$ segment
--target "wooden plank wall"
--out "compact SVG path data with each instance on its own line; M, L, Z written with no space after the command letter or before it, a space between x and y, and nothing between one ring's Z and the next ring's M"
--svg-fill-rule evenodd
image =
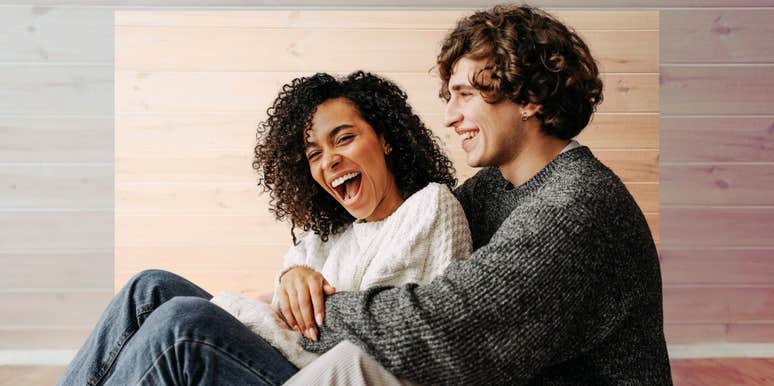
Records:
M661 44L661 172L662 234L661 255L665 294L665 315L669 340L673 343L711 342L774 342L774 194L774 111L774 28L771 23L774 18L774 8L752 10L751 9L672 10L661 12L662 37Z
M366 2L351 0L9 0L0 5L0 103L0 264L0 349L76 348L105 305L113 286L113 86L113 14L115 10L241 7L362 7ZM771 167L774 160L774 113L767 88L772 79L771 21L774 10L771 0L535 0L534 5L560 10L564 8L625 9L647 8L660 11L661 112L660 135L661 242L668 342L773 342L771 285L774 281L774 247L765 231L771 228ZM495 3L483 0L376 0L367 5L389 7L481 8ZM218 124L228 136L238 126L255 118L248 110L242 118L211 113L212 124ZM234 205L237 187L218 193L225 206ZM215 199L191 193L188 197L191 206ZM194 258L212 254L206 247L188 250ZM231 207L258 211L258 200ZM615 135L638 135L640 129L618 131ZM248 253L249 246L235 246L237 254ZM243 185L241 195L248 195L253 186ZM218 84L203 84L217 90Z
M117 289L141 269L156 267L179 272L211 291L230 290L247 292L270 291L285 250L291 245L287 225L276 223L255 185L256 173L250 168L256 127L282 85L296 77L318 71L345 74L360 68L390 77L405 89L414 108L444 141L462 180L472 175L455 135L442 124L443 103L436 97L440 81L431 71L439 45L451 25L468 11L319 11L116 12L116 279ZM593 124L579 137L623 178L643 208L657 238L658 234L658 13L653 11L610 12L592 11L564 11L557 14L579 30L599 59L606 83L605 99Z

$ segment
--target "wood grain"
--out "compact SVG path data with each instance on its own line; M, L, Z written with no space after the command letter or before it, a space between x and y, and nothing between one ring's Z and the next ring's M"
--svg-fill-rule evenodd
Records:
M0 36L0 46L4 48L0 52L0 62L29 62L52 63L70 62L111 64L113 56L112 17L114 11L110 8L98 7L60 7L44 8L31 5L21 5L17 6L3 6L0 16L4 31Z
M660 79L661 91L661 112L665 115L745 115L770 114L774 105L774 93L770 92L774 85L774 66L725 66L715 67L687 66L685 67L662 67Z
M0 329L15 326L33 327L37 328L50 327L81 328L94 326L113 295L110 290L96 292L0 292L0 306L4 311L3 318L0 322Z
M768 247L774 246L771 229L774 229L774 209L769 208L721 207L708 208L704 207L675 207L661 206L661 230L664 236L662 240L662 248L678 246L727 246Z
M667 323L710 323L714 322L733 323L744 321L774 321L774 287L740 287L688 286L674 287L666 286L663 291L664 295L664 318Z
M667 162L774 162L774 118L768 117L661 117L661 143L662 161Z
M661 12L660 19L663 36L669 37L662 40L661 59L663 63L774 63L774 55L770 43L774 33L771 21L774 17L774 9L749 10L729 9L716 9L714 10L670 10Z
M447 28L431 30L418 30L405 27L391 30L386 34L384 30L335 28L325 29L308 29L268 28L258 25L250 27L186 27L116 26L116 69L140 71L188 71L231 72L236 71L299 72L321 71L326 72L350 72L357 69L366 69L373 72L428 72L435 64L435 56L447 32ZM658 30L605 30L601 31L578 31L589 45L603 72L658 72Z
M4 165L0 164L0 179L3 183L0 187L0 210L46 208L56 210L66 209L71 210L83 209L92 210L112 210L113 206L112 194L113 190L113 165Z
M51 323L45 327L35 328L26 327L12 328L0 328L0 350L16 350L20 349L29 350L39 350L76 349L83 345L94 326L77 327L69 328L57 327Z
M0 212L0 230L0 244L4 250L20 250L31 251L56 249L60 250L77 249L108 249L113 247L113 210L108 211L52 211L30 212Z
M0 98L0 114L33 114L37 113L48 114L61 114L102 115L113 110L113 71L110 65L62 65L32 66L21 64L0 64Z
M684 285L692 284L697 285L710 285L714 284L733 285L764 285L774 283L774 249L679 249L661 248L660 253L662 280L665 285L677 284Z
M14 251L0 251L0 264L3 268L0 272L0 290L29 289L54 289L67 290L90 289L109 289L113 287L112 274L113 270L113 249L100 250L66 250L32 251L27 249Z
M672 164L662 166L660 178L661 183L663 204L688 205L774 205L774 197L771 193L774 188L774 163L745 165L723 164L716 164L697 166L689 165L685 166Z
M115 147L118 154L158 153L167 154L176 150L184 142L190 151L219 150L227 150L237 152L251 151L256 141L256 130L258 123L266 117L264 113L199 113L194 112L181 114L145 113L117 114L116 119L116 134ZM589 126L582 131L578 138L581 143L595 150L620 149L642 149L653 150L659 148L659 117L655 114L609 114L601 113L595 115ZM443 125L443 116L439 114L423 114L423 121L446 145L449 150L460 146L458 137L453 131Z
M113 162L113 117L108 115L102 116L41 116L37 114L30 115L0 115L0 143L2 147L0 154L0 162Z
M370 10L325 9L313 10L250 10L206 12L178 10L161 12L126 10L116 11L115 18L115 26L188 27L252 27L294 29L397 29L451 29L459 19L472 13L472 8L464 10L434 9L430 13L413 10L385 9L374 12ZM654 30L659 28L659 13L655 11L599 10L564 10L558 9L550 13L577 30Z
M116 113L160 112L171 113L216 112L241 112L262 113L268 108L282 86L298 76L308 76L312 73L281 72L150 72L116 71ZM658 74L607 74L602 77L605 84L605 100L599 107L600 112L648 113L657 112L659 107ZM399 73L383 72L382 75L394 81L407 92L411 106L421 114L442 114L444 105L436 95L440 82L429 74L417 73Z
M249 270L243 269L196 271L187 270L185 267L158 267L171 270L177 274L186 278L212 294L216 294L222 291L236 292L249 296L255 296L261 294L269 293L273 291L277 273L281 267L279 264L275 269L253 269ZM115 290L117 291L132 277L140 271L116 271L115 284Z

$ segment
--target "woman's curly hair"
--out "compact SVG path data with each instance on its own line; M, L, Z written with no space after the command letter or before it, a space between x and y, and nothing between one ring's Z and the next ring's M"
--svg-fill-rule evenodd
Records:
M294 229L317 232L324 241L355 219L313 179L305 152L306 134L310 130L313 116L318 106L329 99L346 98L378 135L382 135L393 150L386 157L388 168L395 177L397 188L407 197L434 181L452 187L457 183L453 165L439 146L438 140L408 105L406 93L393 83L376 75L359 71L340 79L324 73L298 78L283 86L278 96L267 112L268 118L259 124L253 166L259 173L258 186L270 194L270 209L278 220L290 219L293 242L297 243Z
M579 35L545 12L529 6L498 5L491 9L477 12L459 21L454 29L443 42L441 52L437 58L437 65L443 83L439 96L448 101L450 97L448 85L454 65L458 59L464 56L474 60L485 60L488 64L470 79L472 85L481 92L488 103L496 103L506 98L518 104L534 103L542 106L537 115L544 133L564 139L571 139L587 126L591 116L603 98L602 92L603 86L596 63L587 46Z

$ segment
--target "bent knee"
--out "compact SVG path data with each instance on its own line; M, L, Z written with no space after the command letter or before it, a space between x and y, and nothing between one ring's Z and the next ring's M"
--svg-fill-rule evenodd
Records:
M214 319L218 318L227 313L218 306L203 298L190 296L179 296L173 298L159 306L148 319L152 318L157 322L159 322L169 326L176 325L180 326L184 325L195 326L205 324L213 323Z

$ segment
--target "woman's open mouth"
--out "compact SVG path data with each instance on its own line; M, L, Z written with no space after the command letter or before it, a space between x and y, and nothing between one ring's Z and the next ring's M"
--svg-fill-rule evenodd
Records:
M360 191L361 183L361 172L353 172L342 176L332 181L331 186L343 203L348 204L357 196Z

